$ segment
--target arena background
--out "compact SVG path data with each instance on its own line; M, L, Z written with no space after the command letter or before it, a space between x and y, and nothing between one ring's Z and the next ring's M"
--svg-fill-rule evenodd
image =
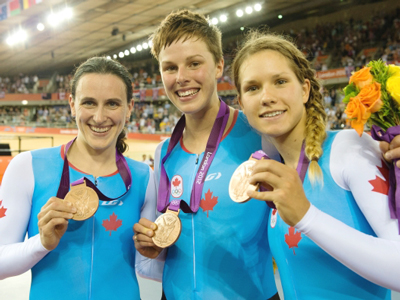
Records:
M0 108L14 108L24 114L43 106L54 107L67 106L69 93L67 86L55 87L56 77L70 74L76 65L93 55L104 55L116 59L135 70L149 67L154 70L155 63L146 49L131 51L147 43L148 37L167 14L176 9L187 8L210 16L210 19L219 18L222 13L229 17L225 23L219 19L219 25L223 33L225 57L228 66L232 55L232 51L245 32L251 27L268 26L272 31L290 33L302 28L312 29L320 24L357 21L372 22L378 17L400 11L398 1L325 0L304 1L300 0L287 1L273 0L258 1L222 0L194 0L189 2L182 0L158 0L154 1L142 0L70 0L0 0L0 78L13 77L17 77L21 74L38 75L39 79L26 93L24 90L11 92L0 88ZM0 157L0 180L9 161L19 152L40 148L64 144L75 136L77 130L70 122L63 127L60 123L40 124L29 122L28 118L17 118L3 113L0 122L0 143L9 146L0 150L5 152ZM142 154L153 155L158 143L169 136L169 132L143 133L133 127L128 136L128 157L142 161ZM28 299L30 280L30 271L22 275L0 281L0 299L24 300ZM136 108L141 109L143 104L153 103L164 107L167 102L162 87L156 83L155 87L146 88L139 84L135 89ZM348 72L354 69L341 66L337 68L319 70L318 76L325 87L341 89L348 80ZM161 285L152 281L140 279L142 299L160 299ZM58 27L52 27L44 21L50 11L61 12L66 7L71 8L73 13L70 19L66 18ZM234 105L234 90L229 78L219 83L219 95ZM5 40L20 28L26 29L28 39L21 43L7 44ZM309 58L317 65L323 65L327 55L318 56L313 52L319 49L302 49L314 57ZM261 4L262 9L246 16L246 7L257 3ZM377 43L369 45L362 55L372 55L381 45ZM235 13L239 8L245 12L243 18L237 18ZM40 31L36 29L38 23L42 23L46 29ZM394 293L392 299L400 300L400 293ZM279 273L276 277L279 286ZM278 287L282 299L281 289Z

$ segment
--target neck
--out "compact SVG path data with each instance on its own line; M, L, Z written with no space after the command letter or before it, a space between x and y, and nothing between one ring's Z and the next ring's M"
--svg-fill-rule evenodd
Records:
M194 114L187 115L185 116L186 120L185 130L183 136L184 140L194 138L200 138L206 136L208 137L211 132L213 125L219 111L220 103L218 105L214 105L207 109L198 113Z
M282 157L286 165L292 168L296 169L298 164L303 142L305 137L305 119L300 121L300 123L290 132L284 135L277 137L270 137L271 143L275 146L279 153Z
M77 139L71 146L68 152L68 161L82 172L93 175L95 177L108 175L116 171L116 157L115 159L116 152L116 148L99 151L89 147L85 144L82 143Z
M183 135L183 142L185 146L190 152L198 154L202 153L205 149L212 129L220 107L220 103L218 101L218 105L213 105L208 109L198 113L194 114L186 115L186 124L185 129ZM230 107L230 113L228 121L226 126L224 130L224 133L229 129L233 120L234 114L234 110Z

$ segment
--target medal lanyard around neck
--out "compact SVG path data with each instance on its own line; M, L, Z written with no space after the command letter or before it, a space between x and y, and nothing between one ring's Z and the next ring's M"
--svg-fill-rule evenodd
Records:
M306 155L305 154L305 142L303 142L299 159L298 164L296 169L302 182L303 184L309 164L309 161Z
M118 199L124 196L129 190L131 186L132 182L132 176L129 168L126 161L125 157L116 149L116 163L118 171L120 175L124 182L126 188L126 192L120 196L116 198L110 198L104 195L90 180L85 177L73 182L71 185L75 185L80 184L86 181L86 185L94 190L102 201L109 201ZM67 153L72 143L77 139L75 138L68 143L65 148L64 161L63 170L57 195L58 198L63 199L68 192L70 187L69 170L69 165L67 157Z
M182 116L178 122L172 134L166 154L162 160L161 165L160 184L158 192L157 210L164 213L168 207L171 209L176 210L180 208L186 213L196 212L199 208L204 182L209 168L213 160L229 118L229 107L220 99L220 107L216 118L209 137L202 161L196 175L193 185L190 200L190 208L185 201L174 201L170 207L169 206L170 184L164 165L174 148L182 137L186 122L185 121L185 115Z

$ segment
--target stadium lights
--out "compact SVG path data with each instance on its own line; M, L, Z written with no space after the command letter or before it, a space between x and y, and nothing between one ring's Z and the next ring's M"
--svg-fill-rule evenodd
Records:
M109 60L111 59L111 56L109 56L105 57Z
M254 12L258 12L262 10L262 4L260 3L256 3L251 5L249 5L245 7L237 9L236 12L236 16L240 18L241 17L243 17L245 13L248 15L252 14ZM130 50L130 53L134 54L143 50L151 49L153 47L153 43L151 39L146 42L141 42L143 43L136 45L138 46L132 46L129 51L125 50L124 52L119 52L125 55L123 56L128 56ZM216 25L220 23L224 23L228 21L228 19L229 15L225 13L221 13L218 17L209 18L208 21L210 25ZM242 31L246 28L240 26L240 30ZM280 14L278 18L282 19L282 14L281 16ZM114 53L115 58L117 57L116 53L115 55ZM119 56L122 58L120 55Z
M278 15L278 18L281 19L284 17L282 15Z
M10 36L6 39L6 43L10 46L12 46L18 43L24 42L27 38L27 32L21 29L19 31L14 34Z
M21 101L22 105L27 105L28 103L28 101L27 100L23 100Z
M45 27L43 23L38 23L37 25L37 29L38 31L42 31L46 28Z
M123 52L121 52L123 51L119 52L119 57L122 58L125 56Z
M114 54L113 57L115 59L117 59L118 55L117 57L117 54Z
M262 8L261 4L258 3L254 5L255 12L256 11L260 11Z
M224 14L220 16L219 19L221 22L226 22L227 20L227 15L224 15Z
M54 27L58 26L61 23L72 18L73 14L72 9L68 7L66 7L66 8L56 13L52 12L48 17L47 20L50 25Z

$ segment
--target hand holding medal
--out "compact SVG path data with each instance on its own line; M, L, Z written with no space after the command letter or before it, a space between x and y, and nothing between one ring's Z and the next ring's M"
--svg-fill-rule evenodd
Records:
M251 176L249 178L249 184L254 185L258 183L264 187L271 186L271 190L266 191L248 190L247 193L250 198L266 201L271 208L276 208L282 220L288 225L293 226L301 220L308 210L311 205L305 195L302 182L303 182L308 168L309 162L305 155L303 146L300 155L297 168L296 170L280 162L269 159L265 159L260 161L254 165Z

